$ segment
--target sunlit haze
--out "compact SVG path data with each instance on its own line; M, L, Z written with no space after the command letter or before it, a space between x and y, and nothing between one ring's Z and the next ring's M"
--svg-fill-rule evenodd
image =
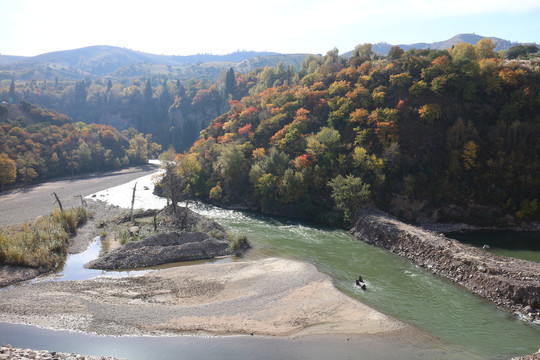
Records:
M471 33L522 42L537 42L540 31L540 0L525 0L517 2L502 0L455 1L427 0L277 0L270 2L255 2L250 0L148 1L103 0L85 1L59 0L0 0L0 53L4 55L18 55L31 56L53 51L72 49L94 45L112 45L150 53L180 55L203 53L223 54L243 49L287 53L323 53L335 47L344 52L353 49L357 44L383 42L394 44L405 44L445 40L459 33Z

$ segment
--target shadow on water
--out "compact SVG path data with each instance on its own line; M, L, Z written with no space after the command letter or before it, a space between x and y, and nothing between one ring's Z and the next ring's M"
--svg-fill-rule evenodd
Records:
M540 232L536 232L494 231L473 231L469 232L455 232L447 234L448 237L453 238L465 244L469 244L476 247L482 247L487 244L490 248L487 251L497 254L536 262L540 262Z

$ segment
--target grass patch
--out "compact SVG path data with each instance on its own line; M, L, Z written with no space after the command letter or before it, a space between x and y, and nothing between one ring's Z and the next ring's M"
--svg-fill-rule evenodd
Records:
M243 247L247 242L247 236L244 232L240 233L233 232L229 230L226 234L227 239L229 242L229 248L234 251L236 251Z
M51 215L38 218L35 222L30 222L9 227L6 229L0 229L0 264L33 267L45 267L54 268L60 264L64 259L67 251L67 241L70 235L75 234L77 226L83 224L87 219L89 215L85 207L80 207L61 212L56 208Z
M120 243L123 245L124 245L130 240L130 236L128 231L124 229L119 232Z

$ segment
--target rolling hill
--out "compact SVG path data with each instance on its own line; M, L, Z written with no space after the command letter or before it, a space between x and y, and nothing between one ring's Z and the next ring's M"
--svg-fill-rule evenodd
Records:
M309 54L282 54L271 52L239 51L224 55L202 54L184 56L152 54L113 46L99 45L76 49L52 52L30 57L26 57L7 55L0 55L0 80L52 80L56 78L71 80L81 80L87 78L95 78L130 79L143 77L164 76L171 78L186 80L193 78L212 81L225 69L232 67L238 72L248 72L257 67L276 66L279 62L283 62L285 66L293 65L298 69L303 60ZM475 44L484 37L476 34L459 34L447 40L431 43L399 44L405 51L412 48L421 49L447 49L460 42ZM490 37L496 45L496 50L506 50L518 43L494 37ZM373 52L385 55L393 45L386 43L377 43L372 46ZM344 56L350 56L351 52L346 52Z
M252 58L263 58L267 56L275 56L280 54L269 52L239 51L225 55L201 54L184 56L170 55L160 55L141 52L119 47L100 45L70 50L52 52L30 57L21 57L6 55L0 55L0 79L18 79L22 80L39 79L52 79L56 77L79 80L88 77L92 78L105 77L116 77L120 74L130 74L130 76L142 76L137 74L133 75L131 71L123 71L137 65L160 67L166 66L171 74L186 72L184 68L211 62L217 64L217 67L230 67ZM273 66L277 65L277 59L268 62Z
M454 45L463 42L472 44L476 44L480 39L487 38L492 39L496 46L495 51L503 50L507 50L512 47L521 43L517 42L513 42L495 37L490 37L473 34L458 34L447 40L430 43L399 44L397 45L406 51L413 48L418 49L426 49L443 50L451 48ZM382 55L386 55L391 47L395 45L384 43L377 43L372 45L372 49L375 53L379 53Z

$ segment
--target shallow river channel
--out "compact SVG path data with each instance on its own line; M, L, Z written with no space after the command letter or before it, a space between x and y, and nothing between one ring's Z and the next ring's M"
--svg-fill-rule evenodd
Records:
M315 264L319 270L331 276L342 292L387 314L417 327L430 335L377 337L373 336L348 338L341 336L326 336L299 338L231 337L109 337L40 329L28 326L0 324L0 342L17 346L140 359L205 359L210 358L233 359L425 359L503 359L535 352L540 348L540 326L525 322L485 300L469 293L465 289L450 282L439 278L395 255L357 240L344 231L238 211L226 210L201 204L191 205L192 209L236 230L247 234L253 248L241 258L224 258L216 261L254 260L269 257L281 257L305 261ZM97 241L85 253L71 256L61 272L37 281L57 281L81 279L104 275L101 271L82 270L82 264L97 256L101 245ZM129 206L133 182L98 193L97 198L125 207ZM138 179L138 189L146 185L150 189L137 192L136 206L143 208L156 208L164 205L163 200L152 196L151 176ZM354 279L361 274L368 285L364 292L355 286ZM106 273L105 275L123 276L127 273Z

